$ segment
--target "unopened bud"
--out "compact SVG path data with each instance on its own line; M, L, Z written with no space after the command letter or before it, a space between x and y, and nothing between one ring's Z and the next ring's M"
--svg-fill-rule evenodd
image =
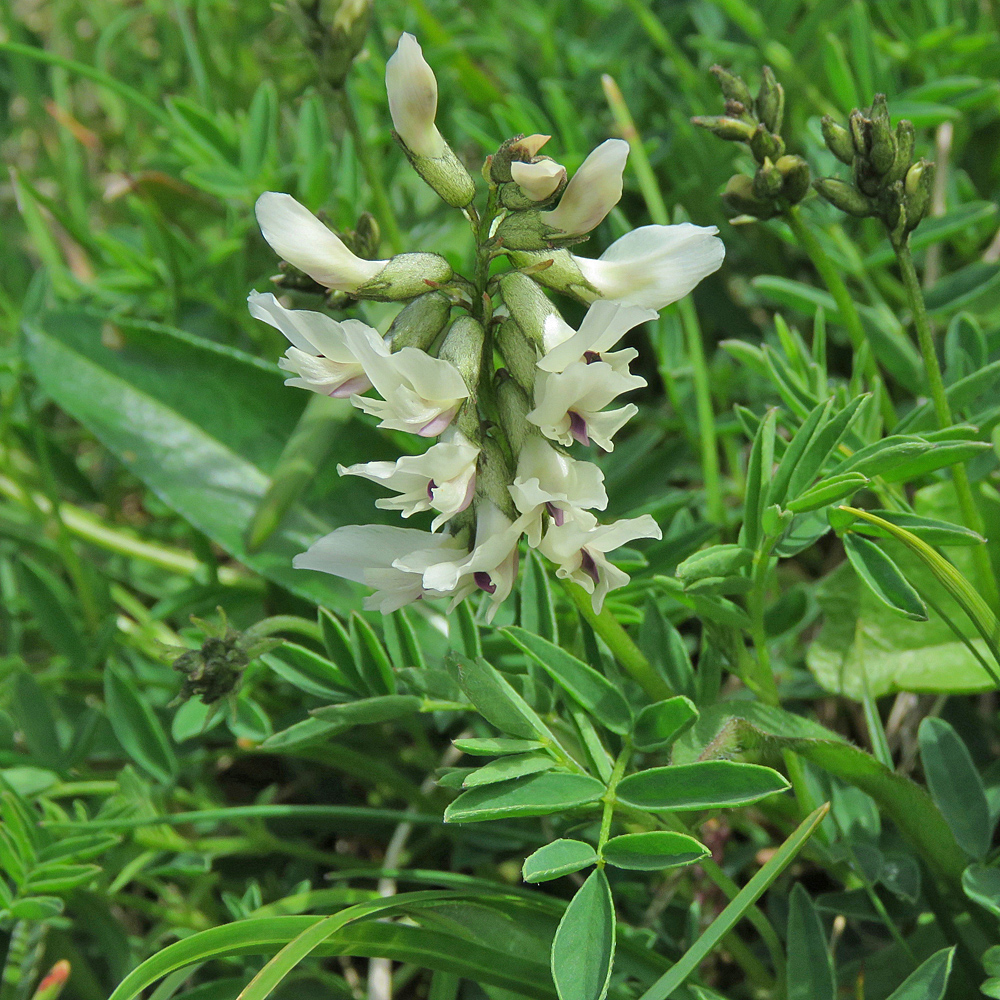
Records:
M425 293L434 285L446 282L453 276L452 268L443 256L427 252L403 253L389 259L381 270L370 280L358 288L353 294L360 298L382 301L397 301L409 299Z
M538 351L514 319L510 316L501 324L497 333L497 344L507 369L514 380L527 394L532 394L537 371Z
M598 291L584 275L572 254L567 249L554 249L549 251L513 251L510 256L514 265L518 268L530 271L535 281L554 290L571 296L588 305L598 297Z
M544 352L544 332L546 321L550 316L559 316L557 308L534 279L516 271L509 271L500 278L500 291L503 301L522 334ZM517 366L509 362L513 373ZM536 276L541 280L545 271Z
M434 291L419 296L406 305L393 320L386 337L394 353L405 347L414 347L426 351L437 337L447 321L450 313L451 303L447 295L439 291Z
M519 134L503 142L495 153L489 156L489 171L487 179L490 183L501 184L512 181L511 168L512 162L533 162L541 148L551 137L546 135L536 134L525 136Z
M471 316L461 316L453 323L445 337L438 354L439 359L448 361L456 367L462 375L470 394L470 399L475 400L478 393L478 385L482 364L485 335L483 326Z
M707 129L719 138L732 141L750 142L754 134L754 127L748 123L735 118L719 116L697 116L691 118L692 124Z
M476 483L477 494L484 495L512 520L518 516L508 488L513 478L513 474L500 446L494 439L487 438L482 441Z
M935 164L931 162L921 159L911 166L907 172L904 183L905 197L906 225L907 232L914 229L927 212L931 200L935 170Z
M871 139L870 158L875 173L883 176L889 172L896 158L896 144L892 129L885 94L877 94L869 113Z
M585 234L597 226L620 200L623 189L623 175L630 145L622 139L608 139L593 150L573 176L554 210L542 213L542 221L555 231L570 236Z
M748 121L752 121L747 108L744 104L739 101L728 99L724 103L725 116Z
M896 152L894 163L886 178L888 184L903 180L912 162L915 145L915 131L911 121L904 119L897 124L895 132Z
M855 148L849 131L836 123L828 114L821 119L821 127L824 140L830 152L842 162L848 165L852 163L855 153Z
M810 171L807 163L801 156L785 154L776 161L775 166L782 177L781 195L792 204L796 204L804 198L809 189L810 181Z
M565 167L550 158L545 157L529 163L514 160L510 166L513 182L530 204L545 202L555 195L566 179L567 173ZM519 207L505 202L507 208Z
M328 42L324 48L321 69L324 77L335 90L342 87L355 58L362 48L371 23L373 0L341 0L325 6L335 8L329 30Z
M710 72L716 77L725 98L737 101L747 107L752 106L752 97L749 88L741 78L733 74L717 64L710 67Z
M779 133L782 125L784 109L784 94L783 87L779 84L770 67L764 66L762 72L762 78L756 102L757 116L770 132Z
M758 163L762 163L766 157L775 160L785 153L785 145L783 139L778 135L770 132L762 122L757 127L749 142L750 148Z
M752 178L738 173L729 179L722 197L724 204L736 214L740 215L744 214L754 216L760 219L767 219L775 214L776 208L772 202L758 198L754 191L754 182Z
M542 250L558 245L559 232L544 222L540 211L533 210L509 212L495 229L494 238L505 248L511 250Z
M516 457L520 452L525 435L531 426L527 420L527 414L532 408L529 395L518 384L505 369L501 368L496 373L494 380L494 391L500 423L510 445L512 456Z
M419 44L412 34L402 33L395 51L386 64L386 85L390 113L396 134L412 157L431 158L443 157L446 144L435 126L438 92L436 79L431 68L424 58Z
M851 113L848 120L848 126L856 154L862 156L867 156L869 151L869 135L866 129L866 119L860 110L854 109Z
M755 198L764 201L770 201L780 193L783 183L783 178L770 159L766 157L752 179L752 190Z
M813 185L819 194L840 210L852 215L860 217L875 215L875 206L872 201L849 184L843 181L833 178L822 178L814 181Z
M351 235L352 250L360 257L367 259L372 259L376 256L381 240L380 228L373 214L366 211L360 215L354 231Z

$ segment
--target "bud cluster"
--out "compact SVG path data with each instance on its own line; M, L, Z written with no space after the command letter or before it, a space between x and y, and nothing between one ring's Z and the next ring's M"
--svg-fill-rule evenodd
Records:
M692 117L693 124L707 129L723 140L746 143L759 167L753 176L738 174L730 178L723 195L724 203L738 215L764 219L770 218L802 200L809 188L810 175L808 165L802 157L786 153L784 141L780 135L784 114L784 91L769 67L764 67L757 97L753 98L747 85L741 78L716 65L711 70L719 82L725 101L725 115Z
M428 439L429 448L397 459L338 466L339 473L368 479L394 494L375 501L379 509L431 516L430 531L378 524L344 526L323 537L295 560L295 566L339 575L375 589L366 604L385 613L422 598L450 598L452 605L480 590L489 596L489 619L515 586L521 537L555 564L557 575L581 584L599 612L608 591L629 582L606 553L636 538L660 537L660 528L649 514L602 525L592 511L605 509L608 500L600 467L573 452L592 443L611 452L615 435L637 410L634 404L611 406L619 396L647 384L628 370L636 349L613 350L626 333L684 295L721 264L725 252L714 227L649 225L625 234L598 259L578 257L567 250L601 222L621 198L628 143L610 138L594 149L571 178L563 165L541 152L548 135L513 136L486 158L482 173L488 187L484 208L475 206L476 183L436 127L437 82L414 37L404 34L386 69L388 101L396 138L412 166L445 203L464 212L476 240L473 277L456 274L443 256L424 252L403 253L386 260L375 259L374 241L343 240L288 194L266 192L256 204L262 235L281 258L325 288L361 299L405 302L385 335L356 318L338 322L325 313L288 308L271 293L250 293L249 311L281 332L291 344L278 364L291 375L285 383L346 400L388 428ZM579 330L567 324L543 286L590 304ZM493 265L504 256L512 267L497 274Z
M852 168L851 183L835 178L820 178L813 183L819 194L842 211L855 216L881 218L894 242L903 241L925 215L930 204L933 182L934 164L923 159L913 162L915 137L913 124L905 118L892 128L885 95L877 94L870 109L866 113L855 108L849 117L847 128L840 126L827 115L822 120L823 135L828 148L842 162Z

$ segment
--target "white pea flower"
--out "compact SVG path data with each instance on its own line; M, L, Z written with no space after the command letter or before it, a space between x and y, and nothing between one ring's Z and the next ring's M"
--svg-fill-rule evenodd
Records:
M572 256L573 261L586 280L603 298L616 300L623 304L657 310L685 296L704 278L713 273L720 267L725 254L724 244L717 236L718 227L699 227L687 222L679 225L650 225L630 231L616 241L597 260Z
M433 71L423 56L421 48L413 34L403 33L393 54L386 64L386 85L390 113L395 130L406 146L416 156L434 158L444 156L446 145L435 124L438 93L437 83Z
M433 534L415 529L381 525L351 525L338 528L318 540L306 552L294 557L294 568L317 570L373 587L376 592L365 599L365 607L388 614L423 597L439 597L447 595L429 590L425 587L420 573L400 569L395 564L404 558L418 556L422 562L429 563L435 558L446 559L463 556L468 550L455 537L445 534Z
M654 519L648 514L603 525L587 511L579 511L559 525L551 524L538 549L557 566L556 575L560 578L569 578L592 595L592 606L595 613L600 613L607 593L628 583L629 576L609 561L605 554L630 541L641 538L661 539L662 532Z
M458 369L448 361L433 357L417 348L406 347L393 354L381 338L352 329L345 331L349 347L362 365L367 376L383 399L353 395L350 401L367 413L378 416L381 427L406 431L425 437L436 437L450 424L469 391Z
M657 318L656 311L638 306L628 306L612 300L597 300L589 308L578 331L574 331L557 312L546 317L543 330L543 344L547 353L538 361L538 368L550 372L562 372L570 363L584 359L590 361L597 359L610 362L617 370L621 370L638 353L633 351L616 352L620 355L630 355L626 360L608 352L627 332L640 324Z
M634 403L608 412L603 409L621 393L646 386L644 378L631 375L603 361L576 361L558 373L541 372L535 382L535 408L527 414L527 419L538 426L546 437L568 447L575 440L588 446L591 438L605 451L613 451L612 437L638 410Z
M609 139L594 149L572 177L555 209L541 213L542 221L554 230L569 236L585 234L597 226L620 200L623 189L623 173L630 145L621 139Z
M543 513L547 512L555 525L562 525L568 513L587 508L605 509L608 501L602 471L593 463L576 460L558 451L540 436L532 434L526 440L519 454L516 474L509 491L519 513L531 516L524 528L530 546L537 547L541 539Z
M344 330L350 327L370 329L358 320L347 320L341 323L324 314L307 310L285 309L272 294L252 292L248 298L249 313L280 331L293 344L277 364L297 377L286 379L285 384L340 398L365 392L372 384L354 353L349 349ZM376 331L370 331L379 339Z
M321 285L339 291L354 292L377 276L387 264L386 260L365 260L354 255L339 238L311 212L287 193L266 192L258 198L255 208L256 216L264 238L278 256L310 276Z
M490 594L491 605L487 617L491 622L499 607L511 592L518 573L518 543L527 519L523 516L512 522L492 501L482 497L476 503L476 524L475 543L471 550L455 556L435 551L419 551L396 560L394 564L397 569L421 574L422 584L426 591L452 593L452 607L478 589Z
M526 196L533 201L542 202L552 196L566 177L566 168L552 159L544 159L533 163L514 161L510 164L511 176Z
M475 490L477 460L480 452L457 428L450 428L441 442L433 445L422 455L404 456L394 462L384 461L356 464L349 467L338 465L340 475L358 475L398 492L397 497L378 499L375 504L379 509L399 510L405 519L420 511L432 509L439 512L430 529L435 532L454 515L466 509L472 501Z

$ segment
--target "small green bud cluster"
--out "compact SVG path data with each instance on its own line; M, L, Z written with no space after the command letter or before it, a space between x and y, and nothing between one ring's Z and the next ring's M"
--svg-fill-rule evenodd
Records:
M694 117L691 121L725 140L746 143L758 165L757 171L752 177L738 174L730 178L723 195L723 202L739 216L768 219L800 201L809 190L810 174L808 166L802 157L785 152L785 144L780 134L784 115L784 90L769 67L764 67L757 97L753 98L747 85L741 78L716 65L712 67L725 99L725 115Z
M342 88L352 65L363 46L371 23L374 0L292 0L287 7L292 20L308 46L315 55L324 80L336 91Z
M885 95L877 94L867 113L855 108L849 117L847 129L825 116L821 123L826 146L842 162L852 168L851 183L835 178L820 178L813 183L819 194L842 211L858 217L876 217L882 220L894 242L902 242L928 211L933 183L934 164L923 159L913 162L915 135L912 123L903 118L893 130Z
M282 643L280 639L255 637L232 628L222 608L217 608L222 622L217 626L192 616L191 621L205 636L199 648L193 650L164 644L162 648L164 653L171 657L173 668L185 676L175 704L199 697L204 704L211 705L237 691L246 667L255 659Z

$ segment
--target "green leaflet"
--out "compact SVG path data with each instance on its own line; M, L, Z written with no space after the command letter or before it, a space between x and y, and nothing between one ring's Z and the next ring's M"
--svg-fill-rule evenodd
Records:
M603 871L597 870L590 875L574 896L560 922L553 940L551 956L552 974L559 1000L603 1000L608 990L614 960L616 939L616 920L611 891Z
M552 880L566 874L580 870L597 862L598 858L594 848L590 845L581 841L569 839L559 839L540 848L527 858L522 867L523 878L526 882L535 883Z

